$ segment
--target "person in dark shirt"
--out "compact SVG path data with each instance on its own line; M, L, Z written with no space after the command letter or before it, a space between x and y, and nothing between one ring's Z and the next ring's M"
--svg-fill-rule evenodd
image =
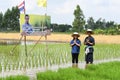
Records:
M70 44L72 48L71 52L72 56L72 67L78 67L78 57L80 52L80 48L81 42L78 38L80 35L76 32L75 31L72 35L73 39L71 40Z
M86 33L87 33L88 36L86 37L84 41L84 45L86 45L85 50L85 56L86 66L87 68L87 64L92 64L93 62L93 54L94 50L93 46L95 45L95 41L93 37L90 35L94 33L93 32L91 29L87 29Z

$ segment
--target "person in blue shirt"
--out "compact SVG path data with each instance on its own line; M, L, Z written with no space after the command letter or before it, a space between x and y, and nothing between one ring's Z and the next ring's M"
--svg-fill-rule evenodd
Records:
M72 35L73 38L70 42L71 48L72 48L71 52L72 56L72 67L78 67L78 58L80 51L81 42L78 38L80 35L76 32L75 31Z
M93 46L95 45L95 39L91 36L93 33L94 32L90 29L87 29L86 34L89 35L85 38L84 43L85 46L86 44L85 51L85 56L86 66L87 68L87 64L92 64L93 62L93 54L94 50Z
M22 31L21 35L24 35L33 33L33 29L31 24L29 22L29 15L27 13L25 16L25 22L22 26Z

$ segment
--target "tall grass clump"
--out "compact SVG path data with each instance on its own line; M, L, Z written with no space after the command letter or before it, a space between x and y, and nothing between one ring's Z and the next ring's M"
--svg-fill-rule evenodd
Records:
M119 78L120 70L120 62L111 62L107 63L103 63L95 65L89 65L87 69L83 70L83 69L76 68L72 68L60 69L56 72L54 71L49 71L37 73L37 80L119 80L120 76Z

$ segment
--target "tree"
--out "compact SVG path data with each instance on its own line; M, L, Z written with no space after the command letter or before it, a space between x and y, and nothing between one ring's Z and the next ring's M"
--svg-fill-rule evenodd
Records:
M73 27L72 26L67 24L51 24L51 27L50 28L55 32L67 32L71 30L69 29Z
M7 31L8 28L10 28L11 22L11 10L9 9L8 8L4 15L3 22L3 29L2 27L3 31Z
M0 30L2 28L3 16L2 11L0 14Z
M82 31L85 24L84 16L82 11L79 5L77 5L75 10L74 11L74 16L75 16L74 20L72 24L73 26L73 30L79 32L81 32Z
M93 17L89 17L89 20L88 18L86 26L87 30L88 28L94 30L95 28L95 23Z
M3 30L4 31L19 31L20 30L20 26L19 22L20 14L18 7L16 6L17 7L12 7L12 10L8 9L5 13L3 19L3 26L2 24L3 28L2 27Z
M19 22L20 14L18 7L16 6L17 7L12 7L12 11L11 14L12 12L11 16L12 16L11 20L12 24L11 25L11 29L15 31L20 31L20 26Z

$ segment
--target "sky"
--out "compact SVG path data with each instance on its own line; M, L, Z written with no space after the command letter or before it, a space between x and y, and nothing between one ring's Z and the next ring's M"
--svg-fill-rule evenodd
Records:
M39 7L38 8L37 1L38 0L25 0L26 6L26 12L27 14L31 14L44 15L46 12L47 14L47 15L51 16L51 23L65 24L69 24L71 25L74 20L74 14L73 16L74 10L75 10L77 5L79 5L82 10L85 17L85 21L86 20L90 17L92 17L96 20L98 20L100 18L105 19L107 21L114 21L119 24L120 24L120 9L119 11L120 5L120 0L47 0L47 8ZM0 12L3 12L4 13L9 7L11 10L12 6L16 6L20 4L23 0L0 0Z

